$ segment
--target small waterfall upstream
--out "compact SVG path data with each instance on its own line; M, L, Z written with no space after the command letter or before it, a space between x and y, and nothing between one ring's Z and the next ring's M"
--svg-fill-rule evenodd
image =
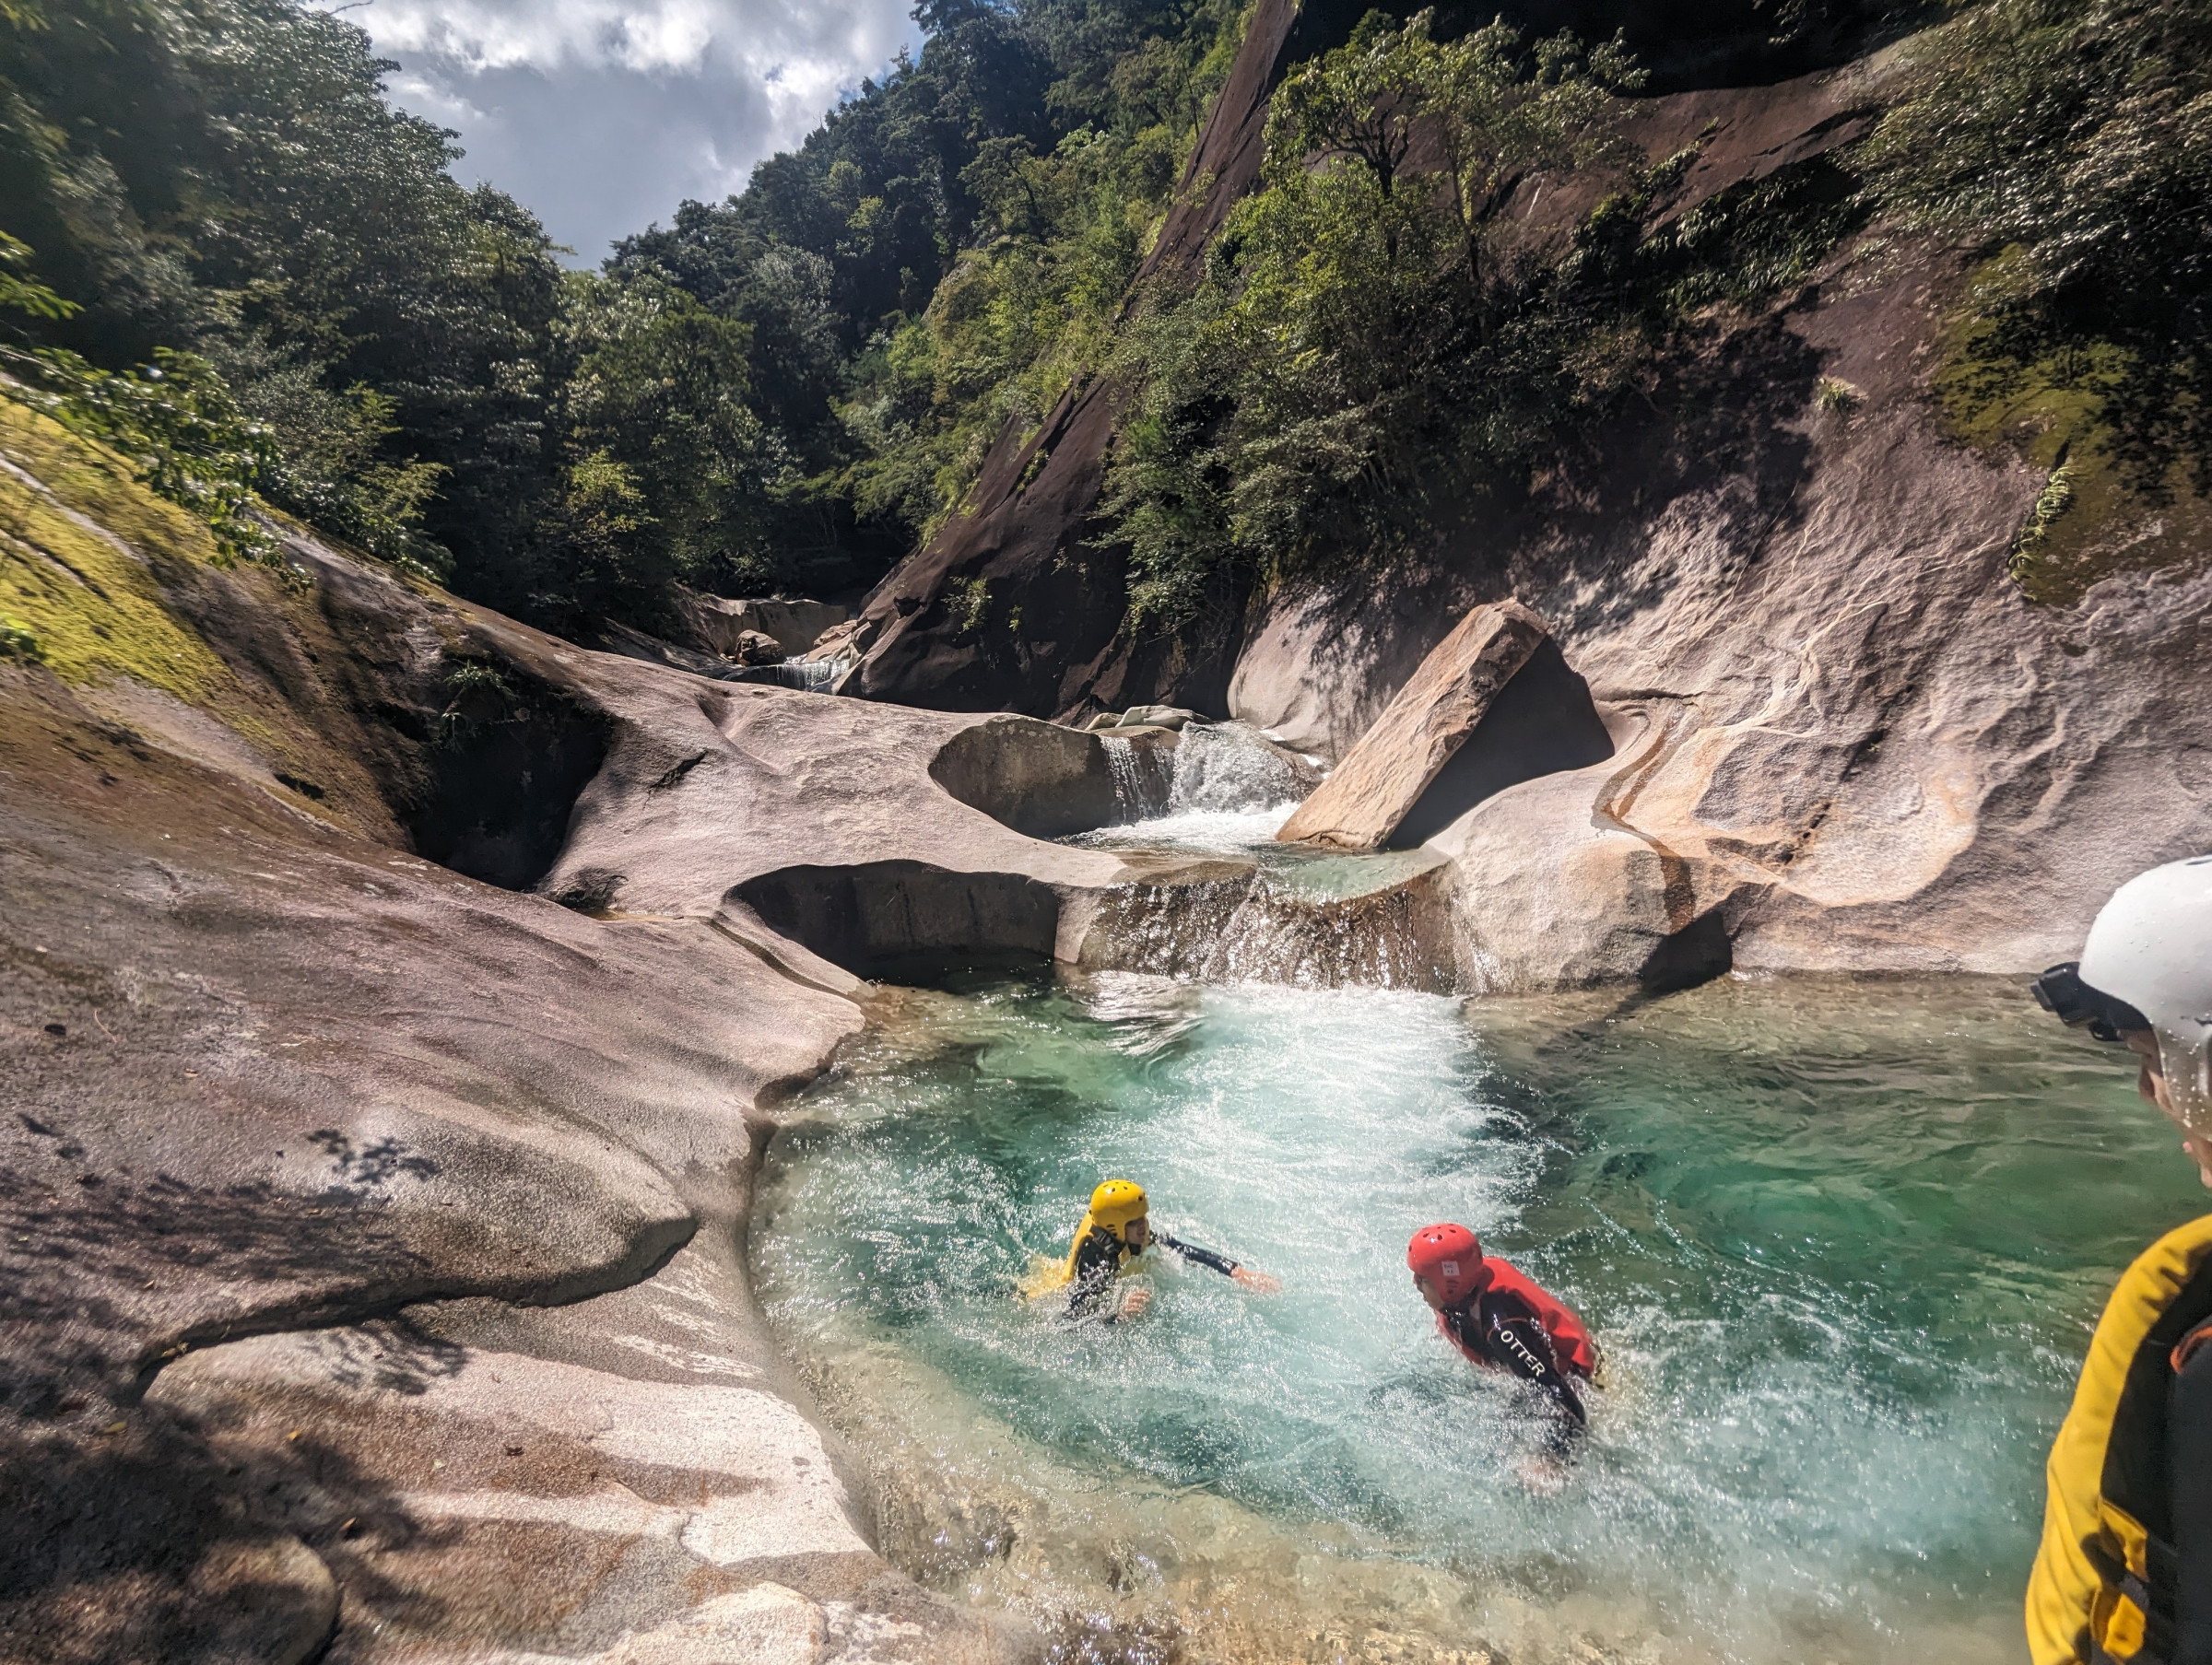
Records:
M1312 988L1373 987L1442 992L1453 987L1454 967L1441 858L1418 850L1364 856L1331 854L1273 842L1274 832L1320 779L1317 768L1242 723L1188 725L1171 745L1153 737L1100 736L1113 778L1118 823L1070 841L1124 853L1144 876L1110 891L1095 904L1080 958L1086 968L1147 972L1203 983L1260 982Z
M1191 723L1171 740L1156 733L1137 739L1105 733L1100 735L1113 782L1118 825L1124 826L1167 816L1250 815L1280 807L1286 811L1307 794L1319 780L1318 769L1241 722Z
M1147 769L1141 767L1135 744L1127 738L1107 735L1100 739L1112 779L1117 823L1129 823L1142 818L1147 804ZM1147 749L1145 761L1151 762L1156 755Z
M823 694L833 693L835 682L853 662L849 659L826 659L818 661L793 656L771 667L780 686Z
M1168 814L1203 813L1250 814L1300 802L1318 781L1318 771L1264 737L1246 724L1232 722L1186 727L1173 754L1173 776L1166 808Z

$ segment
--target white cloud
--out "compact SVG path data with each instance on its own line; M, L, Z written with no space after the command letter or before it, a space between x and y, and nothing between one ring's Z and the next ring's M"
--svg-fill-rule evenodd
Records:
M537 213L556 238L594 264L609 242L666 217L685 196L714 201L740 188L759 158L796 145L841 95L883 69L916 35L904 0L376 0L346 11L402 69L388 84L394 103L459 132L468 156L455 170L465 181L490 180Z

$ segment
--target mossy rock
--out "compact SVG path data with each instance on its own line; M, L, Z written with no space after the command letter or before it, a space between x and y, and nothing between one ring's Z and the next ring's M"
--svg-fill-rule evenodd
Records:
M203 708L221 702L236 686L228 667L166 604L156 569L163 563L220 564L223 558L206 524L138 484L126 464L11 397L0 396L0 460L13 465L0 469L0 610L12 659L36 660L65 682L83 685L130 677Z
M2048 472L2047 484L2011 542L2009 569L2029 601L2054 606L2070 606L2101 579L2122 571L2188 570L2202 565L2212 547L2212 502L2195 491L2185 463L2177 462L2155 483L2120 463L2118 433L2105 417L2106 399L2123 390L2136 369L2132 354L2108 342L2030 362L2006 354L1988 324L1973 321L1953 328L1933 385L1951 436L1982 451L2012 451Z

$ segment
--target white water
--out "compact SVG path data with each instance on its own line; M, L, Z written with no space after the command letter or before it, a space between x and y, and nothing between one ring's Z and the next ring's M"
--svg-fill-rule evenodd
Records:
M1276 841L1275 835L1296 807L1302 780L1282 754L1243 725L1230 723L1187 731L1173 754L1151 753L1141 766L1172 756L1171 790L1149 794L1166 812L1073 837L1066 841L1087 847L1238 858L1252 863L1241 877L1210 876L1201 883L1133 884L1107 897L1093 922L1095 964L1204 981L1439 990L1453 986L1453 956L1441 897L1433 886L1405 888L1437 859L1416 851L1355 857Z
M2039 1465L2102 1290L2149 1234L2197 1210L2186 1173L2107 1058L2041 1025L2006 985L1722 984L1620 1013L1610 996L1488 1006L1383 991L1190 988L1111 975L1087 983L976 983L960 995L916 995L809 1103L821 1120L774 1146L754 1242L763 1299L883 1478L892 1553L940 1588L1081 1621L1084 1658L1445 1660L1503 1646L1514 1660L1993 1665L2019 1658L2018 1602L2040 1510ZM1431 1218L1458 1218L1586 1314L1614 1366L1589 1436L1558 1490L1529 1489L1530 1407L1444 1347L1406 1283L1405 1237ZM1282 1275L1284 1295L1256 1299L1203 1270L1159 1269L1151 1316L1109 1331L1058 1322L1010 1296L1032 1251L1058 1252L1091 1184L1116 1174L1147 1183L1164 1225Z
M817 661L793 656L779 662L774 666L779 685L787 687L825 694L830 693L837 678L851 663L851 660L824 660Z
M1295 767L1248 725L1230 721L1187 725L1171 747L1148 747L1140 754L1129 740L1109 733L1100 735L1114 785L1118 826L1084 839L1114 848L1112 838L1210 851L1241 850L1272 837L1305 791Z
M1264 814L1302 796L1294 768L1253 729L1237 721L1191 725L1183 730L1174 752L1173 781L1167 807L1170 815L1201 813Z
M1254 810L1197 808L1176 811L1071 838L1068 842L1101 849L1166 849L1210 854L1248 855L1268 843L1296 807L1296 801L1275 803Z

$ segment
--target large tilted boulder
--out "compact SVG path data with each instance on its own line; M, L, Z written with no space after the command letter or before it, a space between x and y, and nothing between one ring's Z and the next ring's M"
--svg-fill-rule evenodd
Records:
M1929 417L1924 374L1942 314L1918 280L1872 291L1852 287L1794 310L1768 342L1756 385L1725 381L1706 406L1759 442L1653 446L1617 456L1607 486L1572 522L1507 515L1379 585L1364 576L1271 598L1254 622L1241 718L1281 727L1319 750L1343 744L1401 683L1441 616L1509 591L1539 608L1618 733L1619 756L1496 792L1426 841L1453 857L1462 988L1508 992L1614 981L1665 987L1719 971L2020 972L2077 954L2090 919L2116 885L2150 865L2212 848L2212 567L2111 574L2071 605L2031 603L2006 570L2008 543L2037 500L2041 474L1959 447ZM1819 407L1816 373L1849 380L1863 401L1846 418Z
M1490 709L1507 685L1547 637L1544 623L1526 608L1511 600L1475 607L1432 651L1335 772L1306 800L1276 835L1280 841L1310 843L1354 851L1381 849Z

